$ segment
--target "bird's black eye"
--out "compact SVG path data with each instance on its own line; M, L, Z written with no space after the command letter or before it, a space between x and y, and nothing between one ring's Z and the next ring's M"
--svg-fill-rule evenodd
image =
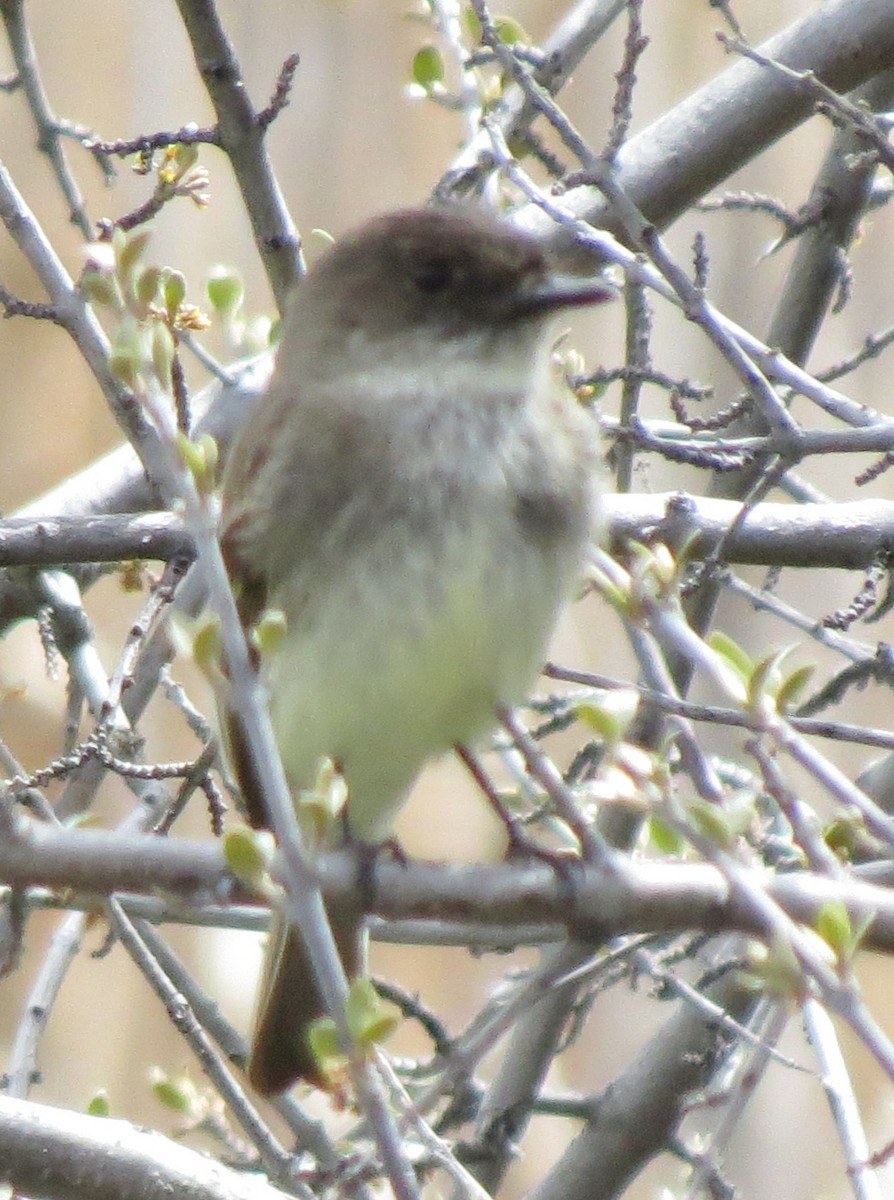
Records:
M419 291L428 294L435 294L442 291L449 286L453 278L453 271L450 263L447 258L441 255L433 255L418 262L415 266L413 274L413 282Z

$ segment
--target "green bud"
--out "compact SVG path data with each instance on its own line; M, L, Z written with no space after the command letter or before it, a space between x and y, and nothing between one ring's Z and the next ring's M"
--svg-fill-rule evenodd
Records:
M814 673L814 666L806 665L795 670L784 679L778 690L776 700L778 710L784 714L788 713L797 705Z
M193 1089L184 1081L178 1080L157 1071L151 1081L153 1093L158 1101L168 1109L181 1115L188 1115L192 1109L194 1097Z
M219 619L209 614L195 626L192 635L191 650L193 658L199 668L207 674L216 674L220 669L222 650L222 643ZM184 437L182 441L189 442Z
M181 177L195 165L198 160L199 154L199 146L195 143L178 143L176 146L175 156Z
M160 321L155 321L152 326L151 345L151 353L153 365L158 381L166 388L170 388L172 367L175 351L175 345L173 337L167 326Z
M723 849L731 849L735 840L735 832L724 810L717 805L712 804L696 799L689 807L689 814L692 822L702 835Z
M814 922L814 929L828 946L832 949L839 961L847 961L852 955L854 948L854 934L848 910L840 900L833 899L824 903L817 912Z
M648 819L646 828L650 842L661 854L679 856L684 852L686 845L685 840L675 827L669 824L658 814L651 814Z
M88 270L81 277L80 286L89 301L95 306L110 307L117 310L121 308L122 300L120 290L113 276L98 271Z
M139 381L139 375L145 361L145 346L142 332L136 322L130 319L122 321L113 341L109 359L109 366L115 376L128 387L136 388Z
M273 836L266 831L254 830L245 825L226 832L223 839L223 852L225 861L229 870L249 891L267 893L270 889L269 866L275 847Z
M467 41L474 47L480 46L482 38L482 27L477 14L471 4L465 4L462 9L460 15L460 22L463 33Z
M444 77L444 63L440 51L433 45L422 46L415 54L412 63L412 77L414 82L426 91L430 91L434 86L442 84Z
M191 473L198 490L204 493L212 491L216 482L219 453L216 441L210 434L203 434L196 442L180 431L177 435L177 447L183 461Z
M608 692L596 699L586 699L572 706L575 714L582 722L600 735L605 742L616 743L620 741L633 720L639 708L639 696L632 688Z
M108 1117L111 1111L111 1107L108 1092L104 1089L99 1089L90 1100L87 1105L86 1111L88 1115L99 1117Z
M351 981L346 1004L346 1018L351 1035L361 1049L365 1049L384 1040L393 1033L399 1022L399 1015L395 1007L382 1000L368 976L359 976Z
M512 17L506 16L495 16L493 22L495 31L500 41L506 44L530 44L530 38L520 23Z
M328 1017L321 1017L311 1022L307 1029L307 1042L322 1075L327 1078L333 1078L343 1071L347 1061L339 1043L337 1028L334 1021Z
M252 640L262 657L266 656L275 651L282 641L287 631L287 622L286 617L282 610L269 609L264 612L252 631Z
M747 682L751 677L754 671L755 665L748 653L741 647L734 640L721 630L712 630L706 640L711 649L722 658L733 670L743 682Z
M748 966L738 975L742 985L755 991L765 992L777 997L800 997L804 991L804 976L799 963L790 946L781 939L777 939L769 946L753 942L748 953Z
M296 809L302 832L310 845L317 845L328 842L332 831L341 825L342 815L347 798L347 788L343 777L329 758L323 757L320 762L314 787L299 793Z
M124 277L131 275L139 259L144 252L151 236L150 231L144 230L127 232L116 226L112 236L112 244L115 255L115 259L119 274Z
M144 266L136 275L134 286L134 294L139 304L145 309L157 299L161 274L161 269L156 266Z
M229 321L241 306L244 294L244 287L241 275L235 270L218 265L213 270L206 284L206 294L213 309L225 320Z
M198 445L201 447L208 474L212 477L216 476L219 462L219 449L218 444L214 436L208 433L203 433L198 440Z
M186 290L185 276L180 272L167 268L162 274L162 295L165 308L170 322L174 323L179 309L185 298Z

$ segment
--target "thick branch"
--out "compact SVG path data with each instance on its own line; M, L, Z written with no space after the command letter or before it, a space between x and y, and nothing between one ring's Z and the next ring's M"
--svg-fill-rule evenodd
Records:
M665 1150L686 1111L691 1095L710 1081L725 1047L721 1024L694 1007L680 1003L676 1013L644 1047L627 1070L593 1101L589 1120L555 1165L530 1194L531 1200L582 1200L597 1195L606 1199L621 1196L629 1182L648 1160ZM718 983L709 994L710 999L729 1016L744 1017L754 999L729 976Z
M724 558L728 563L861 570L894 546L894 501L867 500L826 504L765 503L754 508L724 544ZM193 555L192 541L178 518L166 512L139 515L16 517L0 522L0 567L26 566L49 567L77 563L106 563L130 559L167 560L176 555ZM688 552L695 558L706 557L733 525L741 507L738 502L672 493L609 495L603 501L609 539L618 548L626 541L658 538L676 546L688 535L695 535Z
M581 866L573 872L572 884L544 864L458 865L392 862L378 859L370 883L373 910L386 918L558 926L586 940L637 932L670 932L693 929L761 932L761 917L738 896L733 896L721 872L709 865L640 863L615 874ZM0 844L0 882L16 887L41 886L72 889L91 894L161 889L202 902L215 898L225 903L234 889L218 844L209 841L138 838L94 831L48 831L30 839L4 839ZM857 919L873 913L865 943L867 947L894 951L894 893L884 887L854 879L832 879L804 872L781 876L755 871L747 873L755 885L793 919L810 924L820 906L833 900L843 902ZM356 892L356 863L349 853L323 855L317 869L325 895L344 898Z
M809 86L747 60L740 60L630 140L621 148L616 163L618 182L640 211L658 227L666 227L694 202L814 112L816 97ZM813 70L823 81L840 92L848 92L889 67L894 56L894 9L888 0L829 0L761 46L760 53L798 71ZM562 197L564 206L597 227L621 233L598 189L580 185ZM526 209L521 219L525 225L548 236L552 222L532 205Z
M47 567L82 563L112 563L132 559L167 561L180 555L193 556L192 542L179 519L172 514L152 512L142 515L118 515L30 519L14 518L0 522L0 567L29 566Z
M269 1185L259 1176L236 1172L155 1132L139 1129L124 1121L94 1117L19 1100L0 1098L0 1159L4 1181L20 1193L43 1196L49 1200L118 1200L125 1195L131 1200L214 1200L288 1200L287 1194Z
M159 497L150 484L133 447L126 442L18 511L17 518L27 518L39 522L42 518L83 517L138 512L159 507ZM207 432L216 438L224 458L232 438L269 378L272 362L272 355L262 355L246 363L236 364L231 383L212 382L196 399L194 407L198 417L195 428L196 437ZM0 632L11 623L34 615L42 601L35 591L31 578L16 574L0 579ZM115 550L126 551L124 557L156 557L152 546L139 548L141 537L148 532L144 528L128 546L119 545ZM73 561L66 551L53 559L47 544L47 557L38 560L38 565ZM86 556L85 561L109 561L102 553L95 557ZM168 532L161 531L162 541L168 537ZM32 561L23 557L15 561Z
M894 503L882 499L828 504L803 504L764 503L754 508L724 543L724 560L733 563L779 566L863 569L894 544ZM676 494L664 495L630 494L622 496L606 496L604 502L612 540L616 545L628 538L641 539L647 532L675 546L688 533L696 535L690 551L696 558L707 556L733 524L742 507L739 502Z

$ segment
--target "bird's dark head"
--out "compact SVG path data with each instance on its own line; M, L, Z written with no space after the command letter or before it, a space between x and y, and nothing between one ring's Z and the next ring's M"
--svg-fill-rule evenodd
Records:
M415 330L431 330L444 339L503 331L515 325L540 324L547 315L559 309L594 303L610 298L614 293L602 282L554 273L538 241L481 210L457 207L402 210L376 218L341 240L318 262L303 285L302 307L314 308L344 335L357 332L369 339L381 340Z

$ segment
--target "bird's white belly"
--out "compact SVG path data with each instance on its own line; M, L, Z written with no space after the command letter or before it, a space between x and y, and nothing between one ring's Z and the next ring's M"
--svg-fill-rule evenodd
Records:
M310 612L291 610L289 595L275 598L285 611L290 630L272 663L271 713L289 781L296 790L312 784L320 756L329 755L343 770L349 787L349 823L356 836L373 841L386 836L400 804L425 760L482 734L493 724L495 704L519 701L536 673L560 603L576 564L563 564L530 545L507 547L498 535L476 550L467 537L441 538L433 553L401 555L398 570L378 558L375 544L357 552ZM514 526L501 532L507 537L521 537ZM511 575L502 567L507 561L515 565Z

